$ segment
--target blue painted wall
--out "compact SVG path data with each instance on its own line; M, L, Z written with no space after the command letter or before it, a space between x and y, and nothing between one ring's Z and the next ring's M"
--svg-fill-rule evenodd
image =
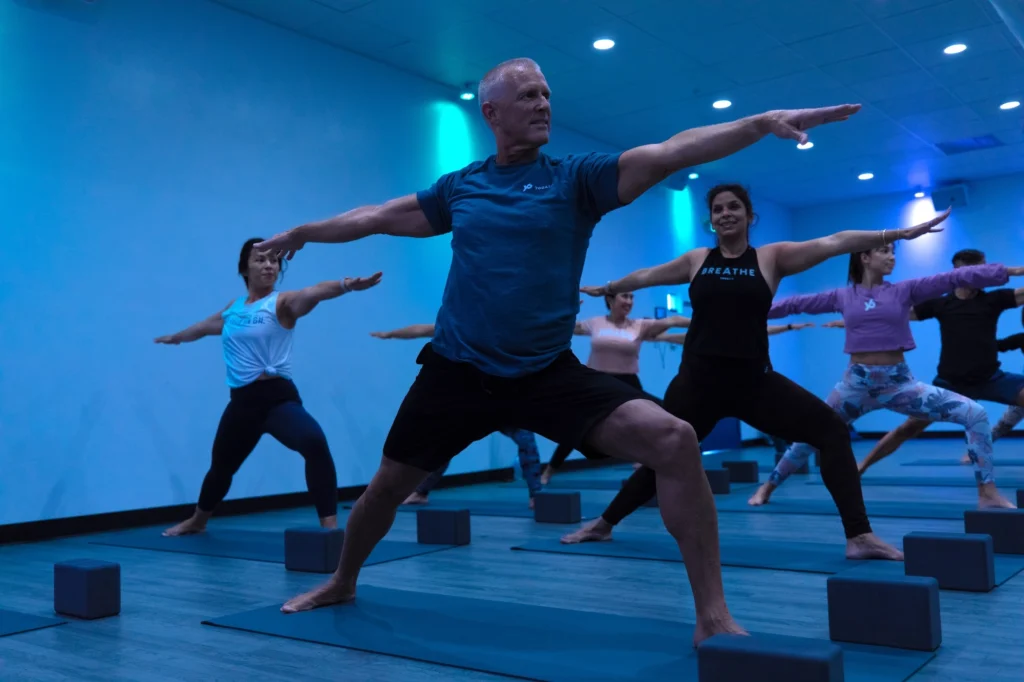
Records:
M0 372L0 524L193 502L208 464L210 445L228 393L217 339L177 347L155 346L153 337L178 330L220 309L245 290L234 269L243 240L420 189L442 174L492 151L474 105L464 105L438 86L200 0L167 3L136 0L95 4L0 3L0 58L6 102L0 110L0 207L7 260L0 298L8 320L0 344L5 363ZM305 402L327 433L343 486L365 483L375 470L390 422L417 370L414 359L422 343L374 340L368 332L434 319L450 261L448 238L420 241L378 238L346 246L310 247L294 261L282 286L297 287L323 280L384 270L380 287L325 304L298 325L294 374ZM709 236L680 221L679 198L660 188L598 226L584 279L596 283L667 258ZM304 490L301 459L267 437L237 475L230 498ZM452 473L507 466L514 456L510 443L496 435L471 447L453 462ZM655 393L664 391L680 356L650 349L644 354L644 380ZM602 146L556 127L550 152L591 151ZM638 314L648 314L666 295L660 290L638 299ZM789 226L781 217L764 221L762 238ZM582 314L599 314L604 304L588 299Z
M1024 176L1011 176L969 184L969 206L955 210L942 232L898 245L896 267L890 281L929 275L951 269L952 254L965 247L985 250L989 260L1018 266L1024 262ZM895 228L922 222L935 215L930 197L918 199L905 195L892 195L847 203L797 209L792 212L794 236L799 239L808 239L842 230ZM849 360L843 353L843 331L830 329L810 329L799 334L803 384L816 394L824 398L840 378ZM940 349L938 325L934 320L910 324L918 348L907 354L908 363L918 378L930 382L935 375ZM811 293L845 285L848 257L835 258L791 280L800 292ZM886 431L902 422L904 418L887 411L879 411L861 418L856 425L861 431ZM1004 335L1021 332L1021 317L1017 311L1006 311L1000 319L999 334ZM1024 361L1018 353L1001 354L1004 370L1021 371ZM985 404L993 424L1005 409L1001 406ZM931 430L963 430L953 425L934 425ZM1024 279L1012 278L1008 287L1024 287ZM814 322L821 323L839 316L814 316Z

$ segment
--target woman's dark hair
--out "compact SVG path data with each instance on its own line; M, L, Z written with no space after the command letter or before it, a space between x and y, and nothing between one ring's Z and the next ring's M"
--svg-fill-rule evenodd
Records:
M854 285L858 285L862 282L864 273L864 267L860 257L865 254L869 254L880 247L874 248L859 252L851 253L848 270L848 283ZM889 245L895 252L895 242Z
M733 193L745 207L748 217L748 229L753 226L757 219L748 190L741 185L733 183L715 185L706 193L706 202L709 214L712 212L714 200L721 194L727 192Z
M254 245L266 240L262 238L249 238L243 245L240 252L238 267L238 272L242 277L247 288L248 286L248 262ZM278 259L280 269L279 278L283 280L284 272L287 266L287 261Z
M985 254L979 250L973 249L964 249L955 253L952 258L952 264L956 267L959 265L969 266L974 265L979 265L985 262Z

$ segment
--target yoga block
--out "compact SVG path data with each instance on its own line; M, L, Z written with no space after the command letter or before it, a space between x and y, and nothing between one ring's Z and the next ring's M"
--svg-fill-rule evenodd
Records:
M858 575L853 571L832 576L827 581L827 602L830 638L835 641L932 652L939 647L942 639L939 603L939 585L937 579L929 577L907 576L889 578L866 575Z
M843 652L839 646L829 641L767 635L745 636L720 634L710 637L697 647L699 682L739 682L743 681L772 682L844 682Z
M730 473L728 469L704 469L713 494L730 494Z
M54 564L54 609L57 613L85 619L96 619L120 614L121 605L121 566L117 563L87 559L77 559Z
M993 542L993 549L996 554L1013 554L1020 555L1024 554L1024 509L991 509L979 510L964 511L964 525L965 533L991 535Z
M952 534L928 532L912 532L904 536L905 574L909 576L922 576L936 578L941 589L988 592L995 588L995 570L993 541L990 535L976 534Z
M427 509L417 510L417 542L421 544L446 545L469 545L471 536L470 513L468 509L451 510L447 509Z
M337 568L340 560L344 538L344 529L327 529L318 527L286 528L284 536L286 570L316 573L333 573Z
M582 518L581 509L581 494L577 491L570 492L541 492L536 494L534 498L534 520L541 523L571 524L580 522Z
M731 482L742 483L754 483L759 482L759 463L755 461L724 461L721 466L728 471Z
M1018 489L1016 492L1016 504L1018 508L1024 508L1024 489Z

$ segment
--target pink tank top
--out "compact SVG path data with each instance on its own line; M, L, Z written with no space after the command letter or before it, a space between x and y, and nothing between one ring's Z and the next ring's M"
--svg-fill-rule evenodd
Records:
M623 327L616 327L604 315L581 321L581 326L591 338L591 351L587 365L593 369L610 374L639 374L639 354L646 332L654 320L650 319L632 319Z

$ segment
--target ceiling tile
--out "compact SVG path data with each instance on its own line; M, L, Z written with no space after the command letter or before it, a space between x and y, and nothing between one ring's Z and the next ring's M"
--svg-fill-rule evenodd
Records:
M928 91L937 87L937 81L924 71L916 70L899 73L869 81L858 83L850 87L866 101L873 102Z
M832 0L828 2L770 2L760 3L755 22L767 33L784 44L790 44L840 32L866 23L870 20L854 6L843 0Z
M789 47L810 62L817 65L829 64L894 49L898 46L877 28L871 25L863 24L806 40L790 44Z
M872 81L888 76L915 71L920 71L920 67L900 49L894 49L865 56L825 65L821 67L823 71L840 81L849 85Z
M901 118L909 116L954 108L959 104L958 99L945 88L934 88L930 90L901 95L873 102L874 107L895 118Z
M755 60L746 59L728 60L717 64L715 68L720 72L739 85L753 84L807 71L813 67L804 58L785 45L760 52Z
M994 23L976 0L949 0L923 9L878 20L877 25L898 43L911 44L954 34L958 32L989 26Z
M943 4L949 0L850 0L863 12L873 18L877 19L895 16L912 12L937 5Z
M919 63L925 67L930 67L962 60L967 60L980 54L1010 50L1012 46L1005 36L1005 29L1000 25L991 25L985 27L959 32L907 45L905 50ZM946 46L961 42L969 47L966 51L955 55L948 55L943 52Z

